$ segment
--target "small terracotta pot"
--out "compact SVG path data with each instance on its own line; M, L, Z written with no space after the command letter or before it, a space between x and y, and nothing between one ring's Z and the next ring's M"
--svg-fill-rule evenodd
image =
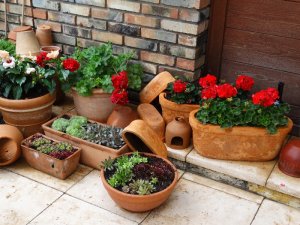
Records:
M146 103L142 103L144 104L140 104L137 109L139 115L142 120L146 122L146 124L150 126L157 134L161 139L162 140L164 140L165 136L165 124L164 120L161 115L153 105Z
M3 98L0 97L0 109L2 112L3 118L6 124L12 125L18 128L23 134L25 138L35 133L42 131L41 125L47 121L52 117L52 106L55 100L55 94L47 94L40 97L30 99L14 100Z
M8 39L12 41L12 42L16 42L17 31L18 32L28 31L32 30L32 27L30 26L19 26L10 31L8 35Z
M135 110L128 106L123 106L119 105L115 107L113 111L110 115L106 123L107 125L117 127L124 128L129 125L132 121L138 119L139 117L136 111L137 110Z
M112 112L115 106L111 101L110 96L111 98L111 94L106 92L101 89L94 89L91 96L80 96L75 89L76 88L72 88L72 91L74 102L75 107L78 114L86 117L89 119L104 123L106 122L109 116Z
M167 125L166 130L165 141L167 146L174 149L183 149L188 148L190 144L192 131L190 125L185 121L184 117L177 117Z
M5 166L10 164L14 162L20 157L21 153L21 149L20 147L22 139L23 141L23 136L21 132L16 128L12 126L8 125L0 125L0 166Z
M205 157L217 159L245 161L266 161L273 160L278 154L288 134L291 130L293 126L293 122L289 119L287 126L279 127L276 134L269 134L266 128L246 127L238 126L224 129L217 125L205 125L199 122L195 116L198 110L195 110L190 113L189 121L193 131L193 142L195 150L201 155Z
M26 56L35 56L39 54L40 50L40 45L37 39L33 30L31 30L27 31L17 32L16 45L16 53L17 55Z
M50 53L53 51L57 51L61 52L61 48L58 46L42 46L40 49L41 52L45 52Z
M42 25L38 25L36 31L36 36L38 40L40 45L43 46L51 46L53 43L52 34L52 30L50 26L49 25L41 24Z
M150 153L154 153L162 157L167 158L167 151L166 147L160 138L155 131L150 128L143 120L135 120L128 126L123 130L122 135L123 139L127 144L131 150L136 151Z
M156 99L160 94L162 92L167 88L168 83L176 81L175 80L175 79L169 72L165 71L161 73L160 73L153 78L143 89L140 93L140 102L143 103L150 103Z
M281 171L286 174L290 176L300 178L300 139L298 138L294 138L288 142L281 152L278 166Z
M172 167L175 172L174 179L170 186L163 190L159 192L147 195L138 195L128 194L120 191L110 186L107 182L104 176L104 170L101 170L100 174L102 182L105 188L112 199L121 207L132 212L145 212L155 208L159 206L165 202L169 197L174 189L177 183L178 179L178 172L175 166L169 161L156 155L150 154L146 154L144 155L160 158Z
M190 112L196 109L199 109L201 105L197 104L178 104L169 100L165 98L166 93L161 93L159 96L159 102L162 108L162 115L166 123L167 124L174 120L177 117L184 117L184 118L188 123L189 119L189 116Z

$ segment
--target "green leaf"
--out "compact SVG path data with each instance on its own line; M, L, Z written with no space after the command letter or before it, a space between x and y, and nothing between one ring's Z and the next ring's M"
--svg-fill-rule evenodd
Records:
M21 86L16 86L14 87L13 88L13 95L14 99L20 99L22 95L22 93L23 91Z
M9 95L11 90L12 86L11 84L7 84L5 87L3 95L4 97L8 98Z

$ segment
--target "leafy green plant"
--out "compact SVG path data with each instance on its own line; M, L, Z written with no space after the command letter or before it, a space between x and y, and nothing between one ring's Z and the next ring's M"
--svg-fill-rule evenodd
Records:
M40 138L36 138L31 144L33 147L37 148L43 145L50 144L51 142L50 140L42 137L38 137Z
M154 184L151 181L139 179L137 180L135 180L128 185L129 186L124 186L122 187L122 191L126 193L142 195L148 195L152 193L155 189L155 188Z
M69 126L76 127L81 127L87 125L88 121L86 117L80 116L72 116L69 121Z
M70 124L69 120L68 120L64 118L58 118L60 119L56 119L52 124L51 127L56 130L58 131L65 132L66 130L66 129Z
M105 92L110 93L114 90L111 79L112 75L116 74L122 71L128 71L129 87L136 90L140 89L141 85L141 77L143 72L142 68L140 64L129 64L129 60L131 59L133 55L132 53L120 54L116 56L113 55L112 43L108 43L97 46L92 46L88 48L84 49L77 49L73 56L76 59L80 62L81 66L78 72L75 76L69 76L67 80L63 82L63 89L67 91L72 87L75 86L76 90L79 94L83 96L87 96L91 95L94 88L102 88Z
M56 149L59 151L72 151L73 149L72 145L70 143L64 142L60 142L56 144Z
M10 41L6 39L0 39L0 49L5 51L9 52L10 55L15 55L16 47L16 45Z
M66 129L66 133L70 135L75 137L82 138L85 136L85 129L83 127L73 126L68 126Z

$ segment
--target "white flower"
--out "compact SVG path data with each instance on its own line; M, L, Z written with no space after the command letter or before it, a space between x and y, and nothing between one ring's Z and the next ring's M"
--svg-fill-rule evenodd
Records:
M35 68L27 68L26 70L26 74L30 74L36 71Z
M2 50L0 50L0 57L2 60L6 60L9 59L9 52Z
M48 58L52 59L56 59L58 57L59 53L59 52L57 49L56 51L52 51L46 55Z
M3 59L3 66L5 69L8 68L14 68L15 66L15 58L14 57L10 57L7 59Z

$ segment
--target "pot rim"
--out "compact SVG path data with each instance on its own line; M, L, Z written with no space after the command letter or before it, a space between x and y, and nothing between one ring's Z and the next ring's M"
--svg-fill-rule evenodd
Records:
M232 135L236 135L243 136L245 132L247 132L246 136L256 136L260 135L261 136L265 136L266 134L270 135L275 136L279 135L280 132L288 134L291 130L293 126L293 122L288 116L288 123L286 126L282 126L277 128L278 129L276 133L274 134L270 134L268 133L266 128L262 127L241 126L234 126L230 128L222 128L218 125L208 124L203 124L199 121L196 119L195 114L200 110L198 109L190 112L189 118L189 122L192 128L198 128L200 127L206 129L204 128L209 128L211 133L226 133L231 132ZM249 129L255 130L255 132L249 132Z
M13 99L9 99L1 97L0 98L0 109L4 110L5 111L10 111L27 109L38 108L42 108L46 107L45 104L47 104L47 106L53 104L56 98L56 93L54 92L53 94L49 93L46 94L35 98L27 99L21 99L17 100Z
M118 195L122 195L126 197L138 199L148 198L152 198L152 197L161 195L161 194L173 189L177 183L179 177L177 168L172 164L169 160L157 155L149 153L145 153L143 152L141 153L147 156L156 157L161 159L172 167L174 171L174 179L170 185L168 187L161 191L147 195L137 195L125 193L116 189L109 185L104 175L104 169L102 168L100 172L100 176L102 181L106 188L107 188L111 191L117 193ZM119 156L113 159L116 159L124 155L130 155L134 153L132 152L131 152Z
M88 96L82 96L77 92L76 87L71 87L72 92L81 97L92 97L94 95L101 94L105 94L110 95L112 94L105 91L101 88L93 88L92 91L92 95Z
M200 108L200 105L198 104L178 104L169 100L165 97L167 93L163 92L159 95L159 103L165 108L174 109L178 109L178 107L182 107L180 109L180 111L189 112L192 110L199 108Z

